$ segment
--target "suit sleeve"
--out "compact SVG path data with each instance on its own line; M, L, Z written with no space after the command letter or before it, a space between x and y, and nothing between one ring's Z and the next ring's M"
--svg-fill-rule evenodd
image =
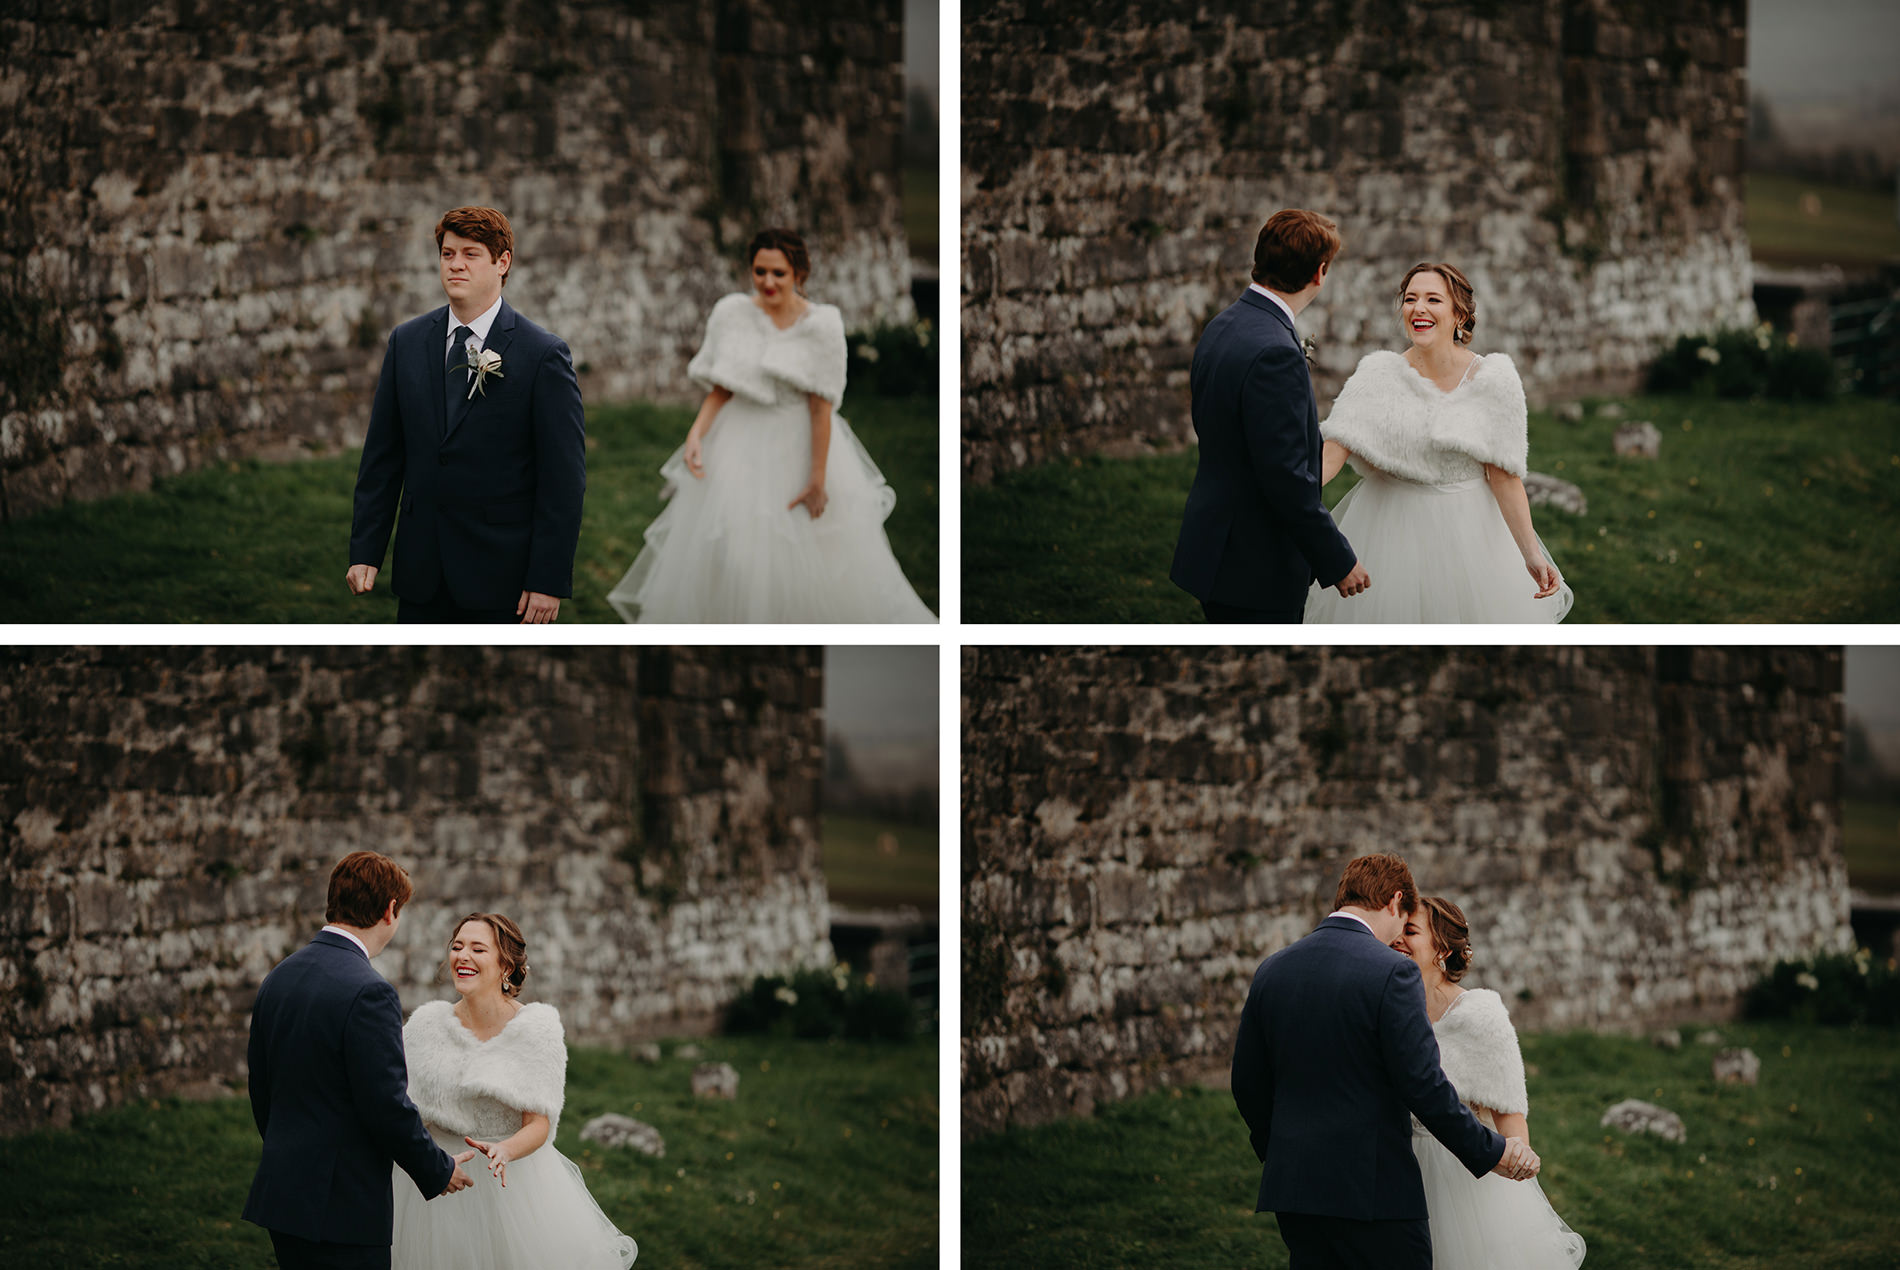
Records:
M254 1119L261 1137L267 1136L270 1106L270 1073L267 1049L264 1039L264 1029L257 1016L257 1005L254 1004L247 1045L248 1092Z
M1250 992L1249 999L1243 1011L1234 1051L1230 1082L1235 1103L1249 1130L1250 1142L1260 1162L1265 1162L1272 1121L1272 1068L1263 1026L1259 1020L1254 993Z
M345 1026L343 1049L354 1108L370 1139L412 1178L426 1201L440 1195L447 1186L455 1168L452 1158L433 1142L407 1092L408 1080L403 1044L400 1001L395 989L385 982L369 986L356 998Z
M382 567L393 528L405 471L405 450L396 383L396 338L391 334L379 376L355 488L349 563Z
M583 497L586 482L584 408L568 345L555 339L535 371L531 405L537 472L533 534L524 589L561 598L572 595L573 564L581 522Z
M1483 1177L1501 1159L1505 1146L1503 1138L1480 1123L1460 1100L1454 1086L1443 1073L1437 1041L1426 1012L1422 981L1417 968L1408 960L1396 967L1386 982L1380 1013L1380 1040L1387 1073L1403 1104L1476 1177Z
M1296 346L1270 345L1250 365L1241 392L1241 421L1252 474L1273 514L1284 526L1322 586L1332 586L1347 575L1356 561L1356 554L1336 526L1321 497L1317 457L1311 453L1305 416L1294 408L1312 393L1304 360Z

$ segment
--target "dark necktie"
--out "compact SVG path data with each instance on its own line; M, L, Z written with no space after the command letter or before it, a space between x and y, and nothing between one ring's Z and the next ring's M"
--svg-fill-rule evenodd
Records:
M455 328L453 344L448 355L445 375L446 397L445 432L449 424L454 420L459 403L468 390L468 377L465 368L467 358L466 345L472 332L470 328L459 325Z

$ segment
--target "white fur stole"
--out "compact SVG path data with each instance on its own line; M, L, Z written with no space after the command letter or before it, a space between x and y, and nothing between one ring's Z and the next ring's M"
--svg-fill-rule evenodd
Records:
M1479 464L1488 463L1522 478L1528 467L1527 409L1522 383L1510 358L1500 353L1484 355L1465 382L1448 394L1412 369L1401 354L1381 349L1365 356L1340 393L1321 429L1323 438L1340 443L1352 452L1356 469L1360 460L1389 476L1425 484L1450 484L1482 475Z
M1528 1098L1523 1064L1515 1031L1499 993L1488 989L1468 989L1434 1025L1443 1070L1464 1102L1485 1106L1500 1114L1528 1114Z
M809 312L787 330L779 331L746 293L733 293L718 300L709 316L705 340L688 367L688 376L705 388L721 387L764 405L775 405L813 393L838 406L845 388L847 361L846 338L841 314L833 304L813 304Z
M563 1026L556 1008L544 1003L528 1003L496 1036L482 1043L459 1022L449 1001L436 1000L418 1007L404 1027L404 1043L409 1076L409 1096L426 1120L458 1134L476 1134L480 1098L492 1099L518 1111L532 1111L548 1116L552 1141L564 1102L566 1055Z

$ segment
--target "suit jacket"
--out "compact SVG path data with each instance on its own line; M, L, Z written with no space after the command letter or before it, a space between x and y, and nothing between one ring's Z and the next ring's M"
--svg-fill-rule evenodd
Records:
M1170 573L1171 580L1201 600L1261 609L1299 608L1314 578L1329 587L1349 574L1357 558L1321 500L1322 442L1309 374L1289 317L1275 303L1250 289L1208 324L1196 346L1190 371L1192 421L1200 445L1197 464Z
M393 1229L392 1160L412 1178L425 1199L441 1195L453 1174L454 1159L433 1142L408 1094L400 997L353 942L333 932L323 932L273 969L262 984L253 1009L248 1048L250 1104L263 1141L262 1155L242 1216L258 1225L306 1239L345 1244L389 1245Z
M484 346L502 357L501 376L490 376L472 400L460 394L452 416L445 411L449 306L397 326L388 341L356 483L350 561L381 567L400 506L401 524L395 543L395 594L409 601L428 602L444 584L454 602L465 608L513 608L523 590L570 597L585 484L584 408L566 343L519 315L504 299Z
M1503 1155L1505 1140L1476 1120L1443 1073L1417 967L1410 959L1380 943L1363 924L1351 918L1334 917L1257 968L1242 1015L1232 1064L1232 1092L1263 1168L1256 1209L1363 1220L1418 1220L1428 1217L1422 1183L1410 1140L1412 1114L1476 1176L1484 1176Z

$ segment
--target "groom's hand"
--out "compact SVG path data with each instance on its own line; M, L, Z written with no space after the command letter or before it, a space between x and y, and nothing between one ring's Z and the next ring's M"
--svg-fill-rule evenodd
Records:
M1362 592L1370 587L1370 578L1363 565L1356 561L1350 573L1335 586L1341 596L1349 598Z
M373 588L379 571L377 567L365 564L353 564L346 573L346 580L353 594L360 595L370 592Z
M522 624L542 624L551 623L555 620L560 604L559 598L529 591L523 591L517 603L517 614Z
M1510 1180L1525 1180L1536 1176L1541 1166L1541 1161L1522 1138L1512 1137L1506 1139L1505 1151L1491 1171Z
M443 1194L451 1194L474 1185L473 1179L460 1167L480 1153L474 1149L455 1155L453 1158L455 1165L451 1178Z

